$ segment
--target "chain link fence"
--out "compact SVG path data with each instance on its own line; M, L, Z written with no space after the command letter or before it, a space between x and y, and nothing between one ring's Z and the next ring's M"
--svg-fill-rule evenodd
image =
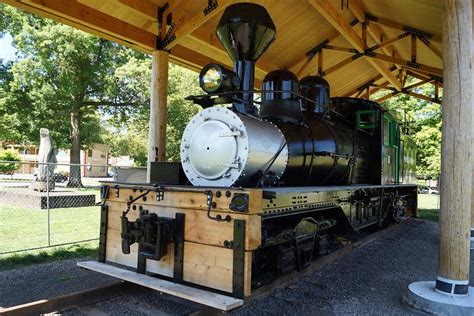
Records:
M0 161L0 255L30 250L94 241L98 241L100 221L100 208L97 204L100 200L100 181L112 181L115 168L107 165L46 163Z

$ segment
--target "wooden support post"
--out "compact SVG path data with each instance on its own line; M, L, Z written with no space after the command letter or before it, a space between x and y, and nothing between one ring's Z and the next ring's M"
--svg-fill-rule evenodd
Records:
M465 175L472 173L472 152L471 148L472 132L472 115L474 108L472 101L472 77L470 69L470 56L472 40L472 24L471 1L467 0L456 1L452 0L445 0L445 11L443 29L444 66L443 76L444 80L443 109L441 183L440 238L440 249L437 281L436 286L437 291L453 295L468 295L470 251L471 193L471 179Z
M470 243L471 255L474 255L474 199L474 156L473 158L472 165L473 171L472 175L471 202L471 216ZM472 102L474 102L474 46L474 38L473 39L471 49L471 77L472 83L471 81L472 93ZM474 125L473 130L472 144L474 147ZM436 86L436 93L435 98L438 94L438 86ZM472 23L474 29L474 20ZM474 110L471 114L474 116ZM473 118L473 126L474 124L474 117ZM474 37L474 31L472 36Z
M440 246L438 264L438 270L436 282L417 282L410 284L408 293L404 300L414 307L434 314L457 315L474 315L474 309L473 288L469 288L470 244L471 208L472 145L473 117L474 105L472 101L471 50L472 40L472 7L471 0L444 0L443 43L443 70L444 86L442 119L441 172Z
M318 76L321 76L323 72L323 52L321 49L318 53Z
M411 61L414 63L418 62L417 61L417 37L413 34L412 33L411 40Z
M148 160L147 181L150 182L150 162L165 161L166 157L166 137L167 115L167 96L168 74L168 69L169 53L166 51L159 50L152 52L152 68L150 102L150 118L149 125L148 148Z

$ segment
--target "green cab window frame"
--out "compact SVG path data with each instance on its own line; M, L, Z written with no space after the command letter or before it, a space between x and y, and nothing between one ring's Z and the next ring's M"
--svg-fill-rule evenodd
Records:
M392 117L388 115L384 115L383 134L384 141L384 145L389 146L396 147L398 143L399 137L399 127L396 121Z
M356 112L356 128L359 129L372 129L376 128L377 124L376 118L377 114L377 110L362 110Z

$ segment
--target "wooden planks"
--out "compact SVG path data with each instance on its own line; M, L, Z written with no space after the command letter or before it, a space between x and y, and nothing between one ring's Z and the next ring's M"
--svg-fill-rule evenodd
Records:
M207 212L196 210L184 210L176 208L165 208L149 206L144 208L161 216L175 218L176 213L185 213L185 240L188 241L216 246L223 247L224 240L233 240L233 221L236 219L244 219L246 222L246 228L245 233L246 237L245 250L253 250L260 246L261 242L261 217L258 215L246 215L236 214L231 215L232 219L230 222L223 221L219 222L207 218ZM120 217L122 213L126 208L125 204L110 201L108 204L109 208L108 217L108 229L113 231L111 236L114 236L115 231L120 231ZM139 215L138 210L131 210L127 216L130 221L134 221ZM211 211L211 216L215 216L217 213ZM112 238L108 234L107 239Z
M163 5L166 1L144 0L110 0L104 1L82 0L0 0L8 4L72 26L85 31L150 54L156 49L156 35L158 34L157 13L158 4ZM342 38L326 20L312 8L311 4L306 1L284 1L257 0L250 1L264 6L270 14L278 30L277 39L257 63L256 74L256 87L268 71L285 68L292 69L302 75L316 72L315 63L306 62L305 54L314 44L329 39ZM423 44L418 49L418 63L439 68L442 55L440 29L442 1L396 1L354 0L342 11L336 0L312 1L323 5L328 3L336 9L330 14L334 20L334 11L341 17L340 21L353 21L355 16L362 24L366 14L379 20L370 22L367 26L367 41L369 45L380 44L382 37L389 39L397 34L400 29L414 28L433 34L429 40L422 40ZM208 3L189 0L169 1L169 8L165 11L166 15L173 13L174 30L169 33L177 35L176 40L170 43L170 61L195 70L200 70L205 64L216 61L229 67L231 63L220 43L216 42L215 27L224 7L230 3L241 2L232 0L219 1L217 8L205 16L202 10ZM345 95L375 76L374 71L381 71L391 84L398 88L394 75L388 70L391 61L386 59L380 60L364 57L358 62L354 62L327 77L334 95ZM393 43L381 48L386 56L409 59L410 45L407 41ZM362 41L359 25L351 29L342 26L349 39L359 45ZM338 52L327 52L324 58L325 65L334 65L339 61Z
M261 217L257 214L233 212L228 210L232 193L219 195L222 200L216 199L219 206L211 211L212 216L219 214L224 218L230 215L231 221L217 221L207 218L207 196L201 192L197 191L165 192L163 201L157 201L155 192L150 192L145 195L147 188L119 187L109 189L107 228L106 261L124 265L133 268L137 267L138 248L137 244L131 245L131 252L128 256L122 253L120 232L121 226L121 216L127 208L127 202L142 195L134 204L127 214L129 221L134 221L139 215L139 208L163 217L175 218L177 213L184 213L184 230L183 280L189 282L231 293L233 292L234 258L234 250L228 246L234 240L234 220L245 220L244 245L244 295L249 296L251 292L251 273L252 251L258 248L261 243ZM174 271L174 244L169 243L167 254L159 261L147 260L147 271L169 277L173 277ZM252 206L255 212L259 203ZM262 191L256 190L261 195Z
M161 292L182 298L191 301L226 311L243 305L243 300L237 299L219 294L167 281L142 274L140 274L106 264L93 261L76 263L79 266L94 271L98 272L130 282L144 286Z
M184 188L178 187L165 187L162 201L157 201L156 194L156 187L144 186L137 185L130 188L122 186L119 189L112 185L109 189L109 193L108 198L116 202L127 203L130 199L134 199L148 190L152 190L145 197L139 200L136 204L147 205L185 209L208 210L206 190L195 187L188 187ZM257 214L261 212L262 206L262 189L246 189L245 191L237 189L224 189L214 189L210 190L213 194L213 202L216 203L214 208L212 208L212 212L218 212L244 214ZM235 212L229 209L229 204L231 203L232 197L235 193L246 193L249 197L249 204L248 211L244 213L239 212Z

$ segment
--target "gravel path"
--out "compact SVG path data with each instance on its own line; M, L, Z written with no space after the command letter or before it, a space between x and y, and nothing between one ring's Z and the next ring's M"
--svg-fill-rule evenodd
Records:
M438 223L414 221L399 226L374 240L355 249L347 255L333 263L309 274L287 287L273 290L268 296L255 300L231 313L237 315L312 315L316 314L331 315L413 315L414 311L409 309L400 301L411 281L434 280L436 276L439 232ZM50 263L34 267L0 273L0 284L9 286L0 288L0 307L26 301L111 283L113 280L103 275L76 268L75 264L78 260ZM171 297L143 287L133 292L85 307L67 311L65 315L186 315L201 310L202 306ZM474 269L474 257L470 264ZM471 283L474 283L474 275L471 275Z
M84 261L84 259L75 259L71 260L56 261L13 270L0 271L0 307L8 307L42 299L50 298L103 285L117 283L116 279L100 274L77 267L76 264L79 261Z

